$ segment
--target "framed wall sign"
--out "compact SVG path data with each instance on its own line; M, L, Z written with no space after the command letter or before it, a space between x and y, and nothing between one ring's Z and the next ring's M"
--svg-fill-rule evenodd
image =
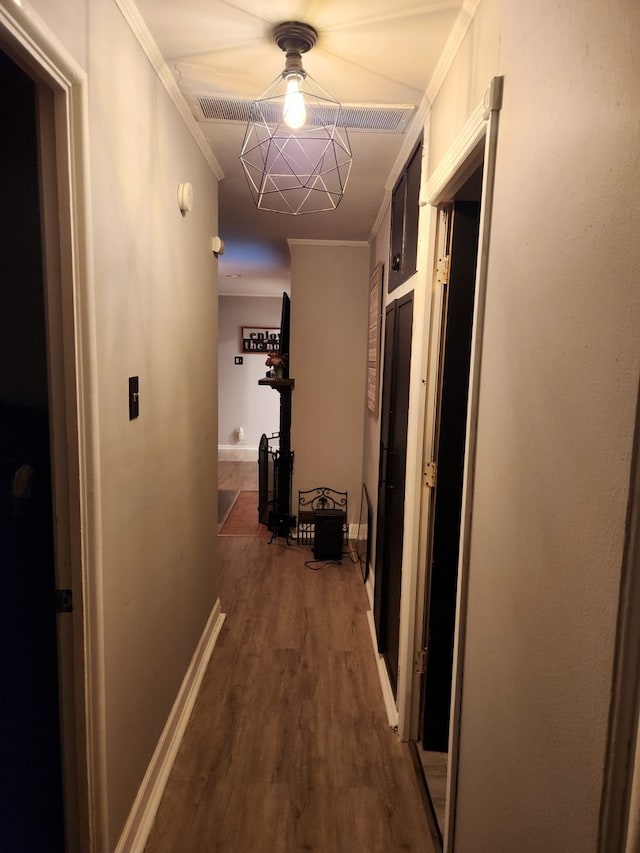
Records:
M241 334L242 352L248 354L252 353L265 354L271 351L279 351L280 343L280 329L267 327L241 327Z
M383 272L384 268L382 262L378 262L371 275L369 284L368 339L367 362L367 383L366 390L368 411L377 418L378 411L380 351L380 339L382 308L383 280Z

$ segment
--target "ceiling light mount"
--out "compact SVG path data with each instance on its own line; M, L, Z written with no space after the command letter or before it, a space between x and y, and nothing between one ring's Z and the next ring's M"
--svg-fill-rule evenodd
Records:
M274 27L272 32L274 40L283 52L301 54L309 51L316 45L318 38L318 33L313 27L307 24L299 22L284 22Z
M274 40L278 46L286 54L285 68L281 75L286 79L292 74L306 76L302 63L302 54L312 49L317 42L318 35L316 30L309 25L299 22L286 22L276 26L272 33Z
M263 93L251 104L250 115L240 155L245 174L256 205L260 209L293 215L336 209L343 196L353 160L340 104L315 82L302 66L302 55L314 47L318 39L317 30L302 22L285 22L272 29L273 40L286 55L285 68Z

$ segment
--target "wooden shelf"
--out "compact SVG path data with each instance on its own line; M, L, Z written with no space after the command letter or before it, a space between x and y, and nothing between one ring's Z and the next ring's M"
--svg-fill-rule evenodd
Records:
M260 386L268 386L274 389L279 390L293 389L295 383L295 379L289 379L277 378L273 379L269 378L264 378L257 381Z

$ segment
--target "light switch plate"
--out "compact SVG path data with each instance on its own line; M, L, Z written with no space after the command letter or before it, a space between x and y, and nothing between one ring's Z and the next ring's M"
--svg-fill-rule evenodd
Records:
M132 420L139 416L139 376L129 377L129 419Z

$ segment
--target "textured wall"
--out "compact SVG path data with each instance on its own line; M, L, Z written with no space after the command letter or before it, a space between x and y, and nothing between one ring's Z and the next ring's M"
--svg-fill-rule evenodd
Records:
M217 264L210 250L210 236L217 233L217 180L114 1L63 3L36 0L33 5L88 74L89 151L96 336L96 384L92 390L98 401L101 479L84 485L88 491L99 490L101 501L100 529L91 531L92 540L99 542L104 584L95 594L104 607L105 733L109 850L114 848L216 598L217 382ZM140 379L140 418L128 421L128 377L135 375ZM187 180L194 186L194 211L183 218L177 203L177 186ZM93 579L95 565L86 566Z
M551 2L527 6L485 1L433 110L431 163L434 167L494 73L505 75L504 103L500 121L481 380L462 717L456 852L596 851L632 437L640 357L638 334L640 252L638 242L640 61L637 46L640 17L637 3Z
M365 381L369 268L369 246L292 242L291 313L291 355L290 374L295 380L292 402L292 448L295 453L293 499L296 513L298 490L327 486L348 493L350 520L357 518L362 487L363 422L365 406Z

